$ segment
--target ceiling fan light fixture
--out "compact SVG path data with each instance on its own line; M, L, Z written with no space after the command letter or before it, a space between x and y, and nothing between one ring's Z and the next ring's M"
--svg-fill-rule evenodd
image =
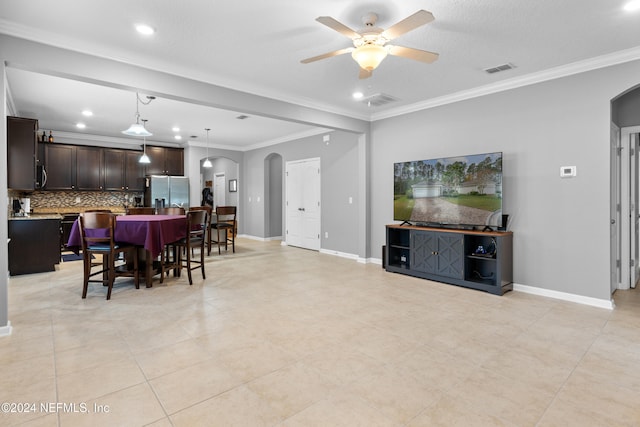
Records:
M363 70L372 71L377 68L387 55L388 51L385 47L375 44L365 44L355 49L352 53L352 57L359 65Z

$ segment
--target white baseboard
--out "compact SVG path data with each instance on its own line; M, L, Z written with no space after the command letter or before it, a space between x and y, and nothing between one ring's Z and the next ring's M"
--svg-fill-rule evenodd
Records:
M359 261L359 259L358 255L354 254L345 253L343 252L325 249L320 249L320 253L324 254L333 255L340 257L354 260Z
M546 289L523 285L517 284L514 283L513 287L514 291L537 295L562 300L612 310L615 306L613 300L605 300L568 293Z
M6 326L0 327L0 337L7 336L11 335L12 331L11 323L12 322L8 321Z
M261 241L266 242L270 241L281 240L282 238L281 236L273 237L269 237L267 238L255 236L243 234L238 234L237 237L239 238L243 238L251 240Z

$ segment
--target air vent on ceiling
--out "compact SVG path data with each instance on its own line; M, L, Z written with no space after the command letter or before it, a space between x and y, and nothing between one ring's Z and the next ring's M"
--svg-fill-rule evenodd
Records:
M243 120L249 118L249 116L245 115L240 115L236 117L236 119Z
M498 66L484 69L486 73L492 74L508 70L515 68L515 66L514 65L510 63L506 63Z
M388 104L394 102L398 101L398 99L390 95L381 93L378 93L362 98L358 101L365 104L370 107L376 107Z

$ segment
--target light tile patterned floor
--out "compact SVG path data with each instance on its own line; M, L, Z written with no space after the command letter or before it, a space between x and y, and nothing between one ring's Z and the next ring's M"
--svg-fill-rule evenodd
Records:
M611 311L514 292L499 297L472 290L384 272L381 267L270 243L238 239L237 254L208 256L206 281L195 271L193 287L183 277L137 290L127 281L116 286L111 301L106 301L103 286L91 287L86 301L81 299L81 262L63 263L57 272L10 278L9 291L10 317L15 333L0 340L0 402L36 403L36 412L0 414L0 425L59 426L450 426L639 426L640 418L640 289L615 293L616 309ZM51 403L45 412L39 403Z

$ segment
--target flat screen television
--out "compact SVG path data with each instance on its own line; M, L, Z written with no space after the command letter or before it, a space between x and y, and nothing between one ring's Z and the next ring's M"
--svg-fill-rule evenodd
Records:
M412 223L417 225L473 227L477 226L502 227L502 152L480 154L394 163L394 220Z

